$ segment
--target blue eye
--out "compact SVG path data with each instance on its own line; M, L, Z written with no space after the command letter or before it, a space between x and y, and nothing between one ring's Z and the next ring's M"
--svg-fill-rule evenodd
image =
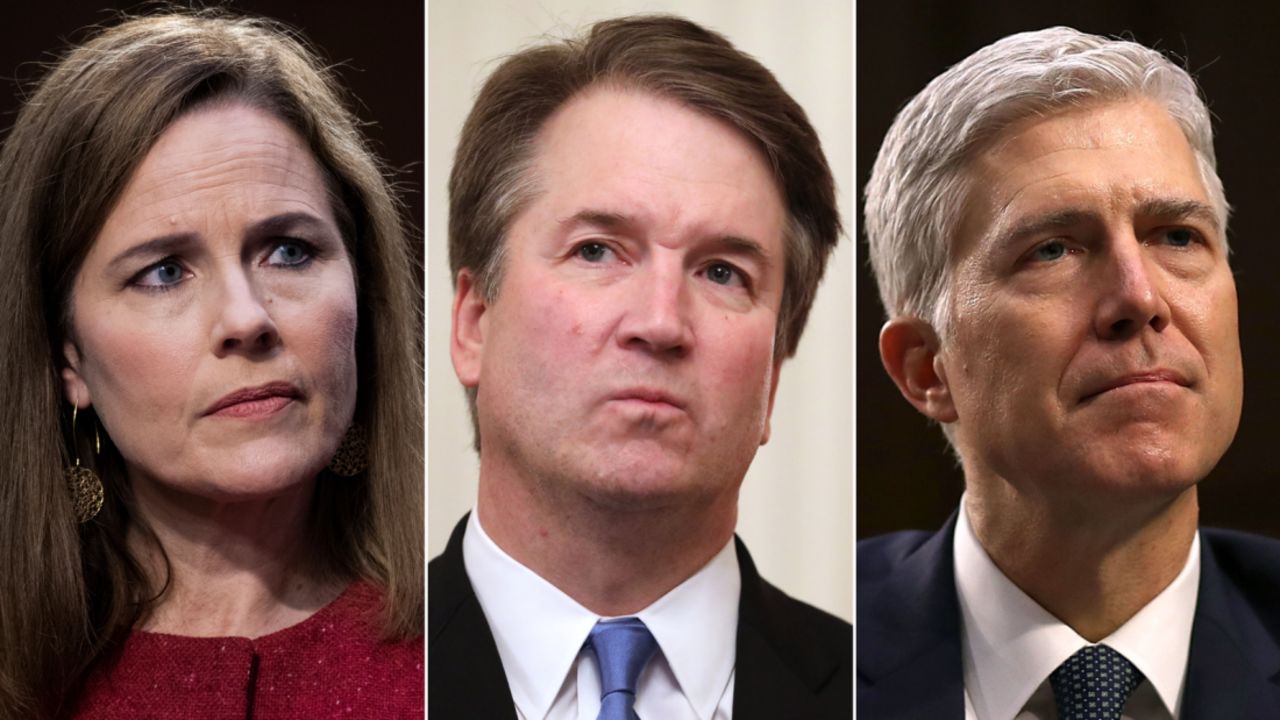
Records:
M181 283L186 278L186 272L183 266L174 258L167 258L146 268L133 278L132 284L149 289L168 289Z
M286 240L277 243L267 259L267 264L289 267L300 267L309 263L315 256L310 246L303 242L294 240Z
M1165 232L1164 235L1169 245L1176 247L1187 247L1194 243L1196 239L1196 233L1192 230L1185 228L1174 228Z
M608 255L612 252L606 245L596 242L589 242L581 245L576 249L576 255L583 260L590 263L598 263L604 261Z
M738 270L731 265L724 263L714 263L707 268L706 277L713 283L726 286L734 284L735 280L742 282L742 277Z
M710 263L702 273L711 283L721 286L746 289L751 289L751 278L743 271L731 263L720 261Z
M1067 254L1068 250L1065 243L1059 240L1055 240L1046 243L1036 248L1033 252L1033 259L1040 261L1053 261L1059 259Z

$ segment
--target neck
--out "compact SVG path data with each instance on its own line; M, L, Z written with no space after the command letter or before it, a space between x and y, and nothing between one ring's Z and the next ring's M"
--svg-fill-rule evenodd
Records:
M552 493L537 490L548 485L487 472L482 460L477 511L485 531L502 550L591 611L602 616L630 615L643 610L706 565L731 539L736 521L737 487L717 497L652 504L639 500L635 503L600 502L571 491Z
M219 502L194 496L152 481L131 478L139 513L155 536L164 555L135 528L127 538L132 552L139 558L152 582L153 592L161 592L159 600L140 626L143 630L169 634L212 637L229 636L258 637L301 622L340 594L342 585L328 581L307 562L307 519L314 482L302 483L274 497L249 501Z
M976 536L997 567L1035 601L1090 642L1098 642L1113 633L1166 588L1183 569L1198 523L1198 500L1194 485L1174 497L1142 503L1109 503L1102 507L1063 503L1062 498L1033 498L1019 494L1009 484L1002 484L999 492L972 492L966 496L965 509ZM1126 505L1119 510L1108 505Z

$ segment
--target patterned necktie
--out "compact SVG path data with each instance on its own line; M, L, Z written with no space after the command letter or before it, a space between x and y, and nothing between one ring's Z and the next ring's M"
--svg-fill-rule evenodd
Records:
M1143 675L1120 653L1105 645L1095 645L1082 648L1064 662L1049 676L1060 720L1120 720L1123 708L1130 694L1143 679Z
M651 633L640 619L632 617L613 621L599 621L591 631L587 640L596 654L600 671L602 694L598 720L638 720L634 708L637 681L642 669L657 649L657 644Z

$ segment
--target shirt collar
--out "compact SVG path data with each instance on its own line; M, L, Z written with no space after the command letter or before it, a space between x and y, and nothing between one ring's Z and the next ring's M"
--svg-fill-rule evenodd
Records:
M713 717L734 669L741 579L734 544L731 540L701 569L637 615L652 632L685 696L699 717L709 720Z
M504 552L482 529L477 511L472 511L463 540L464 566L494 637L515 704L526 718L546 717L592 627L601 618ZM736 654L736 634L741 577L732 539L703 568L636 615L647 624L687 699L700 717L711 718L732 673Z
M1015 717L1039 685L1066 659L1090 643L1030 598L999 570L981 546L968 521L962 500L954 538L954 561L957 591L961 608L964 682L978 719ZM1148 680L1173 718L1178 718L1199 583L1199 537L1196 533L1182 571L1166 589L1102 642L1126 656Z

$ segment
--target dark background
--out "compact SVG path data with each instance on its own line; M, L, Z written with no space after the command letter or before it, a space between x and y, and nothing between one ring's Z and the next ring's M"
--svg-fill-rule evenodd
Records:
M877 344L884 315L866 259L865 239L861 234L861 195L882 139L898 109L935 76L979 48L1012 33L1060 24L1107 36L1120 35L1171 54L1197 78L1213 115L1218 168L1233 210L1228 232L1239 299L1241 340L1245 373L1245 398L1240 428L1232 447L1200 488L1201 522L1280 536L1280 471L1275 470L1277 446L1274 409L1280 402L1280 379L1275 372L1280 312L1280 243L1277 239L1277 169L1280 163L1280 61L1276 10L1232 12L1221 4L1179 0L1160 2L983 3L946 0L857 3L856 168L859 213L856 351L857 443L857 531L859 539L902 528L938 529L956 506L964 481L939 429L931 426L900 395L881 367Z
M415 272L421 289L423 248L420 229L424 226L423 174L424 170L424 0L396 2L323 2L299 0L234 0L199 3L205 7L222 7L234 13L268 17L283 22L300 31L327 64L337 66L336 73L355 100L352 106L376 152L393 170L392 176L412 227L410 237L419 270ZM88 26L116 24L120 10L149 15L158 8L190 6L182 2L165 5L105 0L57 0L46 3L16 3L0 11L0 140L7 135L15 120L23 92L44 75L46 66L64 54L69 45L92 36Z

